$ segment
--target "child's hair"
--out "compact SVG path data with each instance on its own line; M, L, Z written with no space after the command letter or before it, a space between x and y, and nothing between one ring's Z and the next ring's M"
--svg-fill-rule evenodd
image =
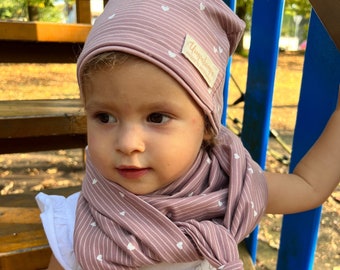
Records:
M91 75L92 74L99 71L108 70L112 69L114 67L124 64L127 60L132 58L137 61L141 59L133 55L128 54L123 52L115 51L106 52L99 54L95 56L85 63L83 68L82 81L83 85L81 87L85 90L87 88L86 85ZM204 115L205 130L205 134L207 135L202 144L202 147L209 151L216 143L216 133L210 122L208 117L202 111L202 115ZM86 99L86 95L84 90L83 96L84 103Z

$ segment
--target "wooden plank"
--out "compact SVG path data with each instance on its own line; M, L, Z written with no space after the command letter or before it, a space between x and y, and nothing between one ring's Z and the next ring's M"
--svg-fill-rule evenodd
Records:
M39 269L45 269L48 265L51 253L39 216L40 212L35 201L35 197L36 193L32 193L0 196L0 270L19 270L24 269L28 270ZM80 186L43 191L47 194L52 194L68 196L80 190Z
M2 127L0 130L0 138L19 138L45 136L86 134L86 118L80 100L66 99L68 100L42 100L8 101L0 101L0 126Z
M8 40L0 40L0 62L3 63L76 63L77 59L83 47L83 43L49 42L24 41Z
M91 24L91 13L90 0L76 0L77 14L77 22L80 23L84 23Z
M77 148L84 148L87 143L86 135L87 131L86 126L86 119L82 104L80 100L70 99L64 100L35 100L13 101L0 101L0 154L49 150Z
M79 134L75 135L69 135L47 136L36 137L14 138L10 138L0 139L0 154L21 153L32 152L53 150L62 149L84 148L87 144L87 138L86 134Z
M6 256L0 257L0 269L3 270L24 270L22 269L28 270L47 269L52 252L48 246L43 248L26 251Z
M0 40L30 41L49 42L59 42L80 43L84 43L91 28L91 24L64 24L58 23L36 22L14 22L2 21L0 24Z
M80 99L46 99L44 100L18 100L4 101L0 101L0 119L13 119L18 117L22 117L41 116L59 116L65 114L80 115L84 115L82 103Z

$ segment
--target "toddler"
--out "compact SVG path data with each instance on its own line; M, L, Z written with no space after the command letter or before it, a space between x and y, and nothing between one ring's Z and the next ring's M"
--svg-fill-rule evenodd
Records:
M223 104L222 96L226 65L244 30L244 24L221 0L154 1L111 0L93 26L77 64L78 81L87 116L88 144L86 151L86 172L81 191L67 198L40 193L37 197L43 223L53 254L49 269L243 269L236 247L255 227L264 213L294 213L319 206L329 195L339 182L340 170L338 163L340 159L340 110L338 106L320 139L297 166L293 174L275 174L263 172L244 148L238 137L220 124Z

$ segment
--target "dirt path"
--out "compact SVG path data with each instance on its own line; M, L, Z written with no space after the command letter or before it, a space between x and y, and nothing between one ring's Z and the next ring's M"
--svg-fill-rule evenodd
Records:
M1 195L31 191L37 191L47 188L55 188L73 185L80 185L84 172L83 151L78 149L68 151L62 150L57 151L21 154L0 155L0 185ZM79 98L75 76L75 64L40 64L36 65L28 64L6 64L0 63L0 100L60 98ZM291 146L296 114L296 106L298 101L303 59L302 55L290 54L281 54L279 60L273 102L271 128L277 131L287 144ZM340 186L324 205L314 269L319 270L334 270L336 266L340 266L340 225ZM259 245L257 269L267 269L274 270L279 242L281 222L281 216L275 215L267 215L261 222L259 237ZM247 70L247 60L239 56L234 56L232 74L242 91L245 89ZM269 171L274 171L283 173L288 171L288 166L278 161L272 155L268 154L266 166ZM229 114L234 118L242 120L243 103L229 109ZM228 103L233 103L241 95L235 84L230 83L230 93ZM270 149L275 150L281 155L289 156L275 140L270 139Z

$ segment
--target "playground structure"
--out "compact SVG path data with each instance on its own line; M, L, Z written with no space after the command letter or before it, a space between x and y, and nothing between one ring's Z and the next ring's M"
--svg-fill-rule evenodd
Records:
M249 55L248 76L245 97L245 109L241 136L245 145L259 164L264 167L270 130L269 125L276 67L279 49L278 42L279 38L284 4L283 0L266 1L262 0L254 1L251 34L252 38ZM315 11L312 11L308 38L308 46L306 51L298 113L292 151L291 166L291 171L299 160L314 142L322 130L335 106L340 80L340 53ZM51 28L40 31L41 35L37 35L34 31L21 31L28 36L19 36L15 34L23 27L32 27L40 30L45 24L35 23L30 24L0 23L0 40L6 39L7 49L15 44L23 42L35 48L41 46L46 47L46 55L33 55L35 60L64 61L74 61L75 57L74 45L79 46L83 43L90 27L89 22L89 0L76 0L79 6L77 18L81 18L78 25L70 25L69 36L66 25L49 25ZM304 213L285 216L283 221L277 269L312 269L318 229L322 207ZM256 240L257 230L247 240L247 245L254 261L256 257ZM20 57L25 57L26 51L18 55L18 47L16 47L11 56L0 52L0 61L4 61L15 55L15 61L20 61ZM52 45L58 48L66 48L60 57L46 58ZM64 34L47 39L46 34L52 31L53 26L53 31L59 27L64 28ZM231 0L226 3L234 9L236 2ZM228 97L228 83L226 83L225 96ZM12 27L15 31L9 31L7 27ZM80 38L74 33L81 33ZM60 58L63 54L67 58ZM226 117L228 108L225 108ZM267 16L262 16L264 11ZM7 32L2 31L6 28Z
M249 56L248 72L242 134L242 140L256 161L263 167L265 166L266 152L268 143L269 123L274 84L276 66L279 48L278 44L280 33L284 1L254 1L252 18L251 41ZM329 30L329 23L325 24L329 32L325 28L316 13L312 9L303 73L296 125L293 142L292 156L290 170L294 167L315 141L320 134L335 106L340 83L340 53L336 46L340 37L334 36L330 37L329 33L333 33L334 23ZM282 228L277 268L279 270L302 269L312 269L322 207L307 212L284 216ZM257 230L247 240L249 249L255 261L256 253L256 240ZM339 10L339 6L333 7L331 1L323 1L323 5L328 5L328 9ZM235 1L227 1L231 7L235 7ZM320 7L322 1L312 1ZM225 95L228 96L228 85L226 85ZM333 15L333 24L336 19Z

